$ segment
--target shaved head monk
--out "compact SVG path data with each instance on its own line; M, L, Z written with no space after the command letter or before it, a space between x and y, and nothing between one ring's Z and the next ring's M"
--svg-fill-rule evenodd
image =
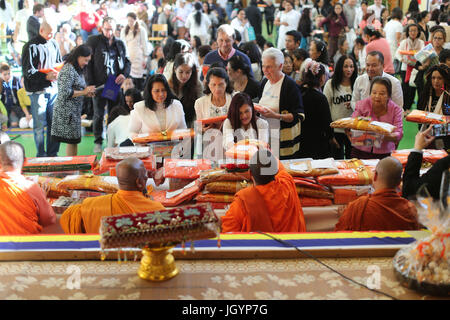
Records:
M65 210L61 217L60 223L65 233L99 233L101 218L107 216L147 212L161 210L165 209L161 203L151 200L146 195L147 171L142 161L136 158L128 158L116 164L116 169L119 186L119 191L114 194L90 198L85 199L81 204L74 205Z
M306 231L303 213L300 202L293 179L286 171L283 166L272 154L268 149L261 149L250 159L250 172L254 186L248 187L236 193L234 200L226 214L222 218L222 232L249 232L253 231L272 232L304 232Z
M335 231L349 230L354 231L367 231L371 230L375 231L398 230L416 230L420 227L415 206L410 202L399 195L396 189L400 184L402 177L402 165L399 160L393 157L387 157L379 161L376 170L373 181L374 193L370 195L362 196L348 204L346 208L335 227Z
M23 164L25 159L25 153L22 145L13 141L8 141L0 145L0 228L0 235L23 235L40 233L44 227L56 223L56 216L51 206L47 201L44 191L35 183L26 179L21 173Z

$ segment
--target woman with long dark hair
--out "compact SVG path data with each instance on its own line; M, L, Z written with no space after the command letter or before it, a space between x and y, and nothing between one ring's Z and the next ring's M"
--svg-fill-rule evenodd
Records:
M134 12L127 13L128 22L126 27L121 30L121 38L126 44L130 62L131 62L131 68L130 75L134 84L139 90L143 90L144 87L145 77L147 73L147 62L149 54L148 40L147 31L141 27Z
M194 3L194 10L190 13L188 17L185 25L189 30L191 38L195 36L200 38L202 44L207 44L210 39L209 29L212 23L208 15L203 12L203 5L199 2Z
M246 54L250 60L254 78L257 81L261 81L262 77L261 53L261 50L257 47L259 46L252 41L251 42L247 42L243 43L239 46L239 50Z
M310 18L311 13L310 8L304 8L302 12L302 14L300 18L298 27L297 29L302 35L300 46L301 49L306 49L308 46L308 39L311 35L312 31L312 25L311 16Z
M329 59L327 47L326 43L324 41L317 39L312 39L310 43L309 52L309 58L306 59L305 62L300 69L300 82L302 82L304 74L306 63L312 60L320 63L324 67L326 78L325 83L330 78L329 65Z
M66 151L67 156L77 156L77 146L81 141L81 114L83 105L84 97L93 97L95 94L95 86L87 86L83 75L83 71L91 59L92 50L86 45L82 45L77 47L71 52L58 76L58 93L54 107L52 118L52 122L51 135L54 140L67 144Z
M427 10L420 12L416 17L418 26L421 34L421 35L425 36L421 39L425 42L429 41L429 31L428 22L430 21L431 15Z
M350 117L353 112L351 103L352 97L353 86L358 75L358 68L355 59L349 55L343 55L337 61L333 75L331 79L326 82L324 89L324 94L327 98L331 114L331 120L334 121L343 118ZM334 131L334 136L339 145L337 148L333 148L333 157L336 159L349 159L351 158L351 144L344 130L336 128Z
M144 91L144 100L135 104L133 109L130 114L131 116L129 126L129 136L131 140L138 135L144 133L149 133L173 131L177 129L185 129L186 125L184 113L182 104L172 92L166 79L162 74L155 74L148 79Z
M337 50L338 46L337 41L342 32L344 34L344 30L348 30L347 26L347 22L345 16L343 12L343 7L341 3L336 3L334 6L333 11L323 20L319 24L319 28L321 28L325 25L329 26L328 27L328 53L331 62Z
M193 54L189 53L180 53L175 57L172 76L169 80L169 85L183 106L186 124L188 128L193 128L193 123L195 119L195 111L194 107L195 101L203 95L202 90L203 90L202 85L199 80L198 71Z
M240 92L244 92L249 95L253 99L258 97L260 86L259 82L253 79L251 75L250 68L244 61L241 57L236 55L231 58L228 63L227 70L230 79L233 83L233 87L235 91Z
M235 143L244 139L256 139L264 142L269 143L269 125L265 120L257 116L251 97L244 92L239 92L234 95L231 101L226 120L223 122L223 145L224 149L228 149Z

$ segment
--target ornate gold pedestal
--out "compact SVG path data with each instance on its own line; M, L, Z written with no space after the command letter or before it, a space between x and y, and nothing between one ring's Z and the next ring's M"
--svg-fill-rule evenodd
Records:
M168 280L176 276L179 272L175 264L175 260L172 254L172 248L175 246L166 246L168 247L154 248L146 248L141 251L143 255L141 260L141 264L138 273L139 277L145 280L156 281L163 281Z

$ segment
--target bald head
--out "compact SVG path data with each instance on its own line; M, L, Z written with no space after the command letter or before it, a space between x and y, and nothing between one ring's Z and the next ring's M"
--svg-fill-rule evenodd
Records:
M264 148L260 148L252 157L250 161L249 169L252 176L256 185L264 185L269 183L275 180L275 176L278 172L278 161L269 150Z
M14 141L7 141L7 142L0 144L0 161L3 171L21 171L25 158L25 153L24 149L22 145Z
M142 161L135 157L131 157L121 161L116 165L116 172L120 190L137 191L142 191L146 184L147 178L147 171Z
M53 28L49 23L44 20L41 24L40 27L39 33L44 39L49 40L53 37Z
M397 159L393 157L387 157L381 160L380 160L376 167L377 183L380 187L389 188L393 189L397 187L400 183L402 178L402 174L403 168L401 162Z

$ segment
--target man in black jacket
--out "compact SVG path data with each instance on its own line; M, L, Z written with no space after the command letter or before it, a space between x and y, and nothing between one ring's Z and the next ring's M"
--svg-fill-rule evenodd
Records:
M115 83L120 86L130 73L131 64L127 56L126 47L123 41L114 36L114 31L117 25L112 17L106 17L102 23L102 33L98 35L93 35L88 38L87 45L91 46L92 52L91 59L87 67L86 78L87 85L94 85L97 87L104 86L110 74L115 77ZM105 107L106 105L108 115L114 106L116 106L120 100L120 95L113 101L102 97L102 91L98 90L97 94L93 99L94 114L93 119L93 130L95 138L95 143L94 152L98 153L102 151L102 146L103 138L102 138Z
M450 164L450 156L448 156L439 160L424 174L420 177L420 172L423 156L423 149L427 147L434 139L435 137L430 136L432 125L427 130L418 132L416 136L414 148L409 155L407 163L404 171L403 178L402 197L409 199L414 198L418 190L422 185L426 185L427 190L434 199L439 199L442 175L445 170L449 170Z
M56 156L59 150L59 142L54 141L50 136L52 121L53 107L57 94L57 73L54 69L56 65L62 63L62 58L60 52L59 46L53 38L53 29L45 20L40 27L39 35L28 42L24 45L22 53L22 71L24 79L24 86L30 97L31 103L31 110L33 121L33 125L34 137L37 150L37 157ZM45 123L47 127L46 148L44 145L44 131Z
M27 28L28 40L30 40L39 35L40 23L40 19L44 18L44 8L45 8L43 4L38 3L33 6L33 15L30 16L27 21Z
M255 0L251 0L250 4L245 10L246 17L247 17L251 25L254 29L256 35L261 35L262 33L262 15L260 10L257 6L257 1Z

